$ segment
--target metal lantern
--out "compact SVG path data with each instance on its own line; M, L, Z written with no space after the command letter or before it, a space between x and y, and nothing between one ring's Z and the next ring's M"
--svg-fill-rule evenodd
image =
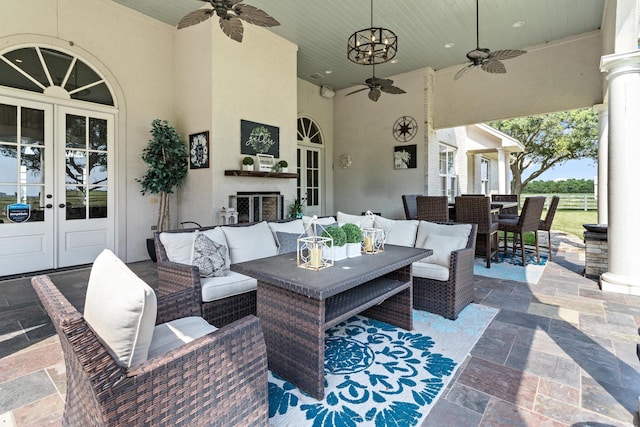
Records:
M331 256L333 249L333 238L321 236L323 228L320 224L317 224L317 216L314 215L303 233L297 238L297 266L303 268L316 271L333 266L333 257ZM318 226L321 230L316 230Z
M363 228L362 231L363 235L362 248L362 254L374 254L384 252L384 230L379 228Z

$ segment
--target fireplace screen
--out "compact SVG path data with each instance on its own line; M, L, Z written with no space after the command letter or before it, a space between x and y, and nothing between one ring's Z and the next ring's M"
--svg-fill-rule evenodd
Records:
M229 196L229 206L235 208L238 213L238 223L248 223L260 221L276 221L284 218L284 196L276 192L246 193L239 192L238 194Z

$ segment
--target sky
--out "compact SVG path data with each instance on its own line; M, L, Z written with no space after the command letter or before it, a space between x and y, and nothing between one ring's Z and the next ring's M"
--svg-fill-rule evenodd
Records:
M536 180L545 180L543 181L554 180L579 179L592 180L597 176L597 169L596 162L591 159L583 159L581 160L570 160L559 166L549 169L539 176ZM528 170L525 170L524 176L529 176Z

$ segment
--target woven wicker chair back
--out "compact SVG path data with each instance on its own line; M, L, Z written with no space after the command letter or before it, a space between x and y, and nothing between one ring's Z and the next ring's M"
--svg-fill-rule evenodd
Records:
M544 220L540 220L538 230L545 231L550 231L555 214L559 203L560 197L558 196L553 196L550 203Z
M402 195L402 200L406 219L417 219L417 209L416 198L420 195L414 194L410 194L406 195Z
M477 224L477 230L478 234L485 234L490 232L492 222L491 209L491 201L489 197L481 196L472 197L466 196L462 197L458 196L455 200L456 222Z
M519 217L517 228L522 233L530 231L536 231L539 225L546 198L544 197L526 197L521 214Z
M445 196L419 196L416 198L417 212L417 219L420 220L434 222L449 222L449 213L448 198Z
M517 194L493 194L490 199L494 202L514 202L518 203L518 206L509 208L502 209L500 213L508 215L518 215L519 197Z

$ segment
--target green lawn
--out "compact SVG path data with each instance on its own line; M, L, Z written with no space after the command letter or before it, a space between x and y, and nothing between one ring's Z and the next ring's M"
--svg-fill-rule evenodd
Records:
M583 240L584 229L582 224L592 224L597 223L597 211L593 210L586 211L571 209L566 210L557 209L552 225L552 230L562 231L576 236ZM533 233L525 233L524 238L526 244L535 244ZM546 210L544 210L541 217L543 220L546 215Z

